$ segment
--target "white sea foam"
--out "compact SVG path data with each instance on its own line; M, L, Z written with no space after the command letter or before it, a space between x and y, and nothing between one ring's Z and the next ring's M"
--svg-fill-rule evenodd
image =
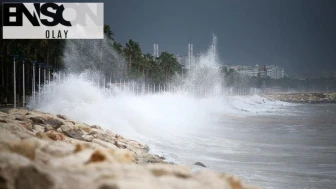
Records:
M215 51L216 39L214 35L212 44L207 52L201 55L200 63L192 68L184 78L177 78L172 81L171 86L177 86L181 89L173 92L167 92L143 94L137 94L119 91L114 86L112 92L104 87L99 86L95 78L100 75L97 69L102 66L105 70L109 70L108 64L98 65L94 63L94 58L101 52L101 48L94 49L85 49L86 42L70 42L67 44L64 58L65 64L68 68L62 79L56 79L43 87L41 94L38 93L36 101L30 100L29 107L52 113L66 114L69 118L90 124L97 124L124 135L132 137L142 135L146 136L179 133L185 133L206 127L213 123L216 119L222 119L222 115L239 116L247 116L266 113L276 113L287 103L276 102L268 100L259 96L227 96L223 95L223 78ZM186 90L193 87L201 87L207 93L201 97ZM114 59L120 59L120 57L114 52L109 52ZM77 50L77 46L89 54L83 54ZM109 42L107 40L103 48L108 47ZM85 70L89 66L90 71Z

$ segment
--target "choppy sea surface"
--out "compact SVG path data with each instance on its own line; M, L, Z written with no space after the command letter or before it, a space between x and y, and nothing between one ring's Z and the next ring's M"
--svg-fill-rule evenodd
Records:
M268 113L252 114L228 114L218 115L220 118L210 124L205 128L181 136L176 132L173 140L168 136L166 141L164 135L159 139L148 142L154 147L156 152L162 155L175 162L191 165L200 160L209 169L236 174L244 179L243 180L265 188L273 189L288 188L336 188L336 104L324 104L282 105L273 105Z

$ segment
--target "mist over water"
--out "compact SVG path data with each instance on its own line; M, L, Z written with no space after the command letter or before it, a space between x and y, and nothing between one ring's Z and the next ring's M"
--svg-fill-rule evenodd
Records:
M332 133L336 133L336 128L329 125L335 121L332 115L336 112L336 108L332 106L329 114L323 114L331 107L316 108L317 107L299 108L302 106L276 101L271 101L256 95L244 96L229 96L225 95L224 83L215 51L216 36L207 51L201 55L199 64L194 66L184 77L177 77L172 80L169 89L154 93L149 91L134 93L134 83L123 87L109 82L109 78L104 78L104 83L102 76L111 73L110 79L116 81L125 78L126 62L115 51L107 52L96 43L96 48L92 48L92 41L89 46L86 41L69 41L63 58L66 66L65 72L55 76L54 80L43 87L41 94L37 95L36 101L31 100L29 107L56 114L63 114L72 119L89 124L96 124L123 136L138 140L149 145L152 153L165 156L167 160L192 166L194 162L199 161L205 164L208 168L223 172L233 173L252 183L267 188L325 188L334 182L332 178L336 175L336 170L329 167L336 167L335 162L336 148L324 143L333 137ZM106 64L100 61L100 57L108 57L115 60L115 65ZM315 119L320 121L319 126L324 129L313 132L315 125L311 124ZM142 81L135 81L139 89L143 89ZM110 46L111 42L105 41L106 48ZM200 91L206 94L199 96ZM326 117L320 118L320 113ZM312 114L316 110L319 114ZM327 168L320 167L321 164Z

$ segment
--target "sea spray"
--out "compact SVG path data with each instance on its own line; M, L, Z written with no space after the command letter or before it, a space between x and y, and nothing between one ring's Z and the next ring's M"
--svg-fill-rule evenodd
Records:
M176 140L176 137L187 136L191 133L196 133L214 124L225 115L240 116L253 115L257 113L266 112L273 108L275 103L258 97L229 97L223 95L223 78L215 51L216 37L214 37L209 51L201 55L200 62L191 69L184 78L175 78L172 82L165 85L165 90L158 92L156 88L140 81L126 82L124 76L126 65L125 61L112 49L107 53L97 41L68 41L64 55L64 60L66 67L64 73L55 75L56 79L43 87L36 100L29 103L29 107L56 114L64 114L72 119L91 124L97 124L114 132L133 138L141 138L146 142L160 138L164 141ZM110 58L111 65L103 62L104 57ZM117 69L113 70L110 78L105 78L116 65ZM111 44L108 40L104 45Z

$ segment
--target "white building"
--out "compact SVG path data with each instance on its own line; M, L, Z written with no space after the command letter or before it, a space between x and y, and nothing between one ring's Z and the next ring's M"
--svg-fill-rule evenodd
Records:
M272 79L279 79L284 77L284 68L281 68L277 66L271 65L270 66L266 66L267 74L267 76L271 78Z
M252 77L258 77L259 70L259 66L258 65L252 66L242 66L236 65L234 66L226 66L230 69L231 69L235 70L238 73L244 75L246 75Z
M245 75L252 77L257 77L264 78L269 77L272 79L279 79L284 77L284 69L277 66L272 65L259 67L259 65L251 66L232 65L231 66L225 65L228 69L232 69L236 71L236 72L240 74Z

